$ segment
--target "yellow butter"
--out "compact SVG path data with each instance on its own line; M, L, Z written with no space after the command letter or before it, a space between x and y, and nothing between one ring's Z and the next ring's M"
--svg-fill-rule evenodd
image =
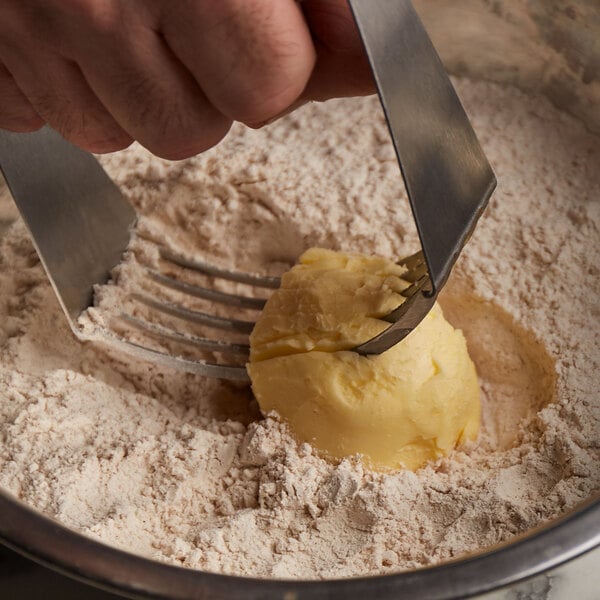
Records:
M381 355L363 357L349 350L385 329L389 324L379 320L404 301L400 293L409 284L401 279L403 268L384 258L345 254L314 248L301 256L300 263L283 276L281 287L270 298L250 338L251 352L248 368L254 393L263 412L275 411L287 422L298 439L308 442L333 459L360 453L368 465L375 469L418 468L428 461L446 455L458 444L477 435L480 418L479 390L475 368L468 354L464 336L444 319L441 309L436 305L416 330L400 343Z

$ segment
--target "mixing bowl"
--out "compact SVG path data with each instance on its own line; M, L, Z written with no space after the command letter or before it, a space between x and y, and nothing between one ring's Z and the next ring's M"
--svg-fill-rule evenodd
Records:
M214 574L171 566L130 554L85 537L37 513L6 493L0 491L0 540L16 551L67 575L128 597L186 599L280 598L286 600L305 598L418 598L422 600L446 600L476 596L494 599L518 597L546 598L548 578L534 579L600 546L600 498L592 499L556 520L499 546L441 565L392 575L328 581L281 581L254 579ZM515 85L523 90L546 95L555 105L583 121L588 129L600 134L600 7L598 0L508 0L504 2L465 0L417 0L416 5L448 68L455 74ZM588 585L587 592L570 591L569 597L594 598L595 593ZM582 558L563 567L562 574L567 574L570 566L575 574ZM597 560L600 549L591 555ZM522 587L526 579L534 582Z

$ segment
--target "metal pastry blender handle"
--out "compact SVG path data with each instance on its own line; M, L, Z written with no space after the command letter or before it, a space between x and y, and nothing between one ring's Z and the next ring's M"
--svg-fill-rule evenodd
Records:
M354 349L362 354L379 354L398 342L411 332L431 309L440 290L444 285L459 254L472 232L496 185L496 179L442 63L423 25L409 0L348 0L372 68L375 82L395 149L420 238L429 276L417 293L403 304L404 310L394 311L394 323L379 335Z

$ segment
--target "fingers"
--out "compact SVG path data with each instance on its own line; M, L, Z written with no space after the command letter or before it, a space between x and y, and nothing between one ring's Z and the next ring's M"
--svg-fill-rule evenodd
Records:
M231 121L210 104L193 78L147 21L143 4L135 2L97 2L90 0L74 3L47 2L40 6L42 17L34 19L14 3L9 15L13 21L10 30L21 35L7 34L0 42L1 55L14 79L5 77L0 82L4 90L16 82L37 114L71 141L88 150L98 152L118 150L136 139L157 155L171 159L185 158L207 149L219 141L229 129Z
M315 52L309 30L295 0L221 0L214 2L182 1L168 4L168 12L161 14L165 39L177 56L190 71L212 104L231 119L251 124L267 121L288 108L301 94L310 77L315 61Z
M3 64L0 63L0 129L4 129L16 132L31 132L36 130L43 126L44 120L40 117L17 85L13 77Z
M231 125L231 121L212 106L194 79L168 48L161 37L149 27L139 26L132 22L115 33L113 29L108 36L102 30L84 40L78 40L80 64L90 87L120 126L153 153L164 158L175 160L191 156L210 148L223 138ZM98 60L97 47L111 49Z
M37 128L46 121L75 144L96 153L121 149L135 139L159 156L171 159L184 158L206 150L222 139L235 119L255 127L286 113L308 100L367 93L373 90L371 74L345 0L304 0L301 5L294 0L128 0L32 0L7 2L0 6L0 127L25 131Z
M42 70L35 56L26 56L19 52L13 50L2 53L23 93L27 96L28 104L37 116L37 129L46 122L73 143L91 152L103 153L123 149L132 142L132 138L121 128L91 90L77 65L57 55L50 53L46 55Z
M346 0L303 0L301 5L307 22L311 31L318 55L317 61L310 80L302 96L303 100L325 100L329 98L371 94L376 90L372 74L357 28Z

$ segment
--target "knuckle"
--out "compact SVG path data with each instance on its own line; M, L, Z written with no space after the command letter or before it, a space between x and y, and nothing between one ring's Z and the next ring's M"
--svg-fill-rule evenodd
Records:
M88 35L113 35L121 29L122 21L118 8L118 3L114 0L46 0L42 2L0 2L0 28L3 40L7 39L17 47L21 47L25 41L47 48L56 49L70 46L77 34L84 32ZM13 10L4 9L5 4L13 4Z
M73 107L68 99L59 97L51 92L41 91L28 94L28 98L36 111L45 121L65 137L75 135L81 128L81 118L76 115Z
M115 84L124 90L124 96L134 103L138 112L138 120L142 122L149 120L163 121L163 110L161 102L154 102L153 99L164 97L162 83L154 80L137 72L124 68L119 79Z
M114 151L125 148L132 142L132 138L122 130L109 114L89 106L85 106L73 99L50 93L39 93L34 97L30 97L32 103L39 114L43 116L44 120L65 138L74 144L90 152L101 153Z
M93 39L101 43L115 43L115 49L121 48L128 53L135 52L139 31L143 29L157 29L159 25L154 16L153 8L154 2L146 2L139 0L53 0L59 4L61 10L67 13L68 18L75 26L79 25ZM55 30L55 35L61 37L62 28L60 22Z
M44 122L36 112L21 91L17 88L16 84L9 73L4 66L0 62L0 128L18 132L29 132L34 131L43 126Z
M54 94L43 91L37 91L35 92L31 92L27 94L29 100L38 114L47 121L49 121L49 117L53 117L56 111L56 98Z
M85 23L87 27L90 27L98 33L112 34L115 30L119 28L120 22L119 15L114 2L111 0L60 0L59 4L63 11L67 12L78 21Z

